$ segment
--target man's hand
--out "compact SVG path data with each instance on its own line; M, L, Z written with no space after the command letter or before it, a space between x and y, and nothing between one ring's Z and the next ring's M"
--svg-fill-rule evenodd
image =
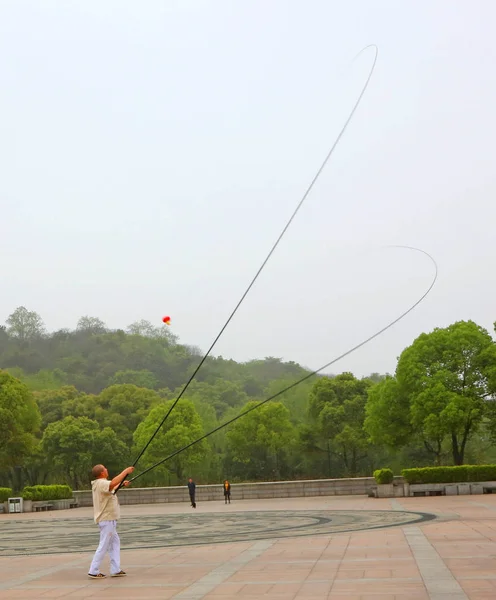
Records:
M123 486L128 487L131 483L130 481L126 480L123 482Z
M130 466L124 470L118 475L111 480L109 487L109 491L111 491L116 488L118 488L125 477L134 471L135 467L134 466Z

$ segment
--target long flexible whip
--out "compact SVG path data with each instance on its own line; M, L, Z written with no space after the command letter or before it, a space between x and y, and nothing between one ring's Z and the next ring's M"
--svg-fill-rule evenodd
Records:
M326 157L305 192L302 198L260 267L239 301L202 359L188 380L164 417L148 441L142 449L134 461L133 466L136 466L138 462L168 418L170 414L184 394L216 344L236 313L258 278L268 262L296 216L332 155L336 147L341 139L354 115L368 86L376 65L378 54L378 49L376 45L372 44L362 49L355 57L355 59L363 52L369 48L375 48L375 56L367 78L355 104L346 121Z
M149 467L131 479L130 482L134 481L174 457L239 419L295 387L359 349L381 335L405 317L417 307L427 296L430 293L436 282L438 277L438 267L434 258L424 250L409 246L393 245L387 247L396 248L401 248L422 253L432 261L435 271L433 279L428 288L418 300L404 312L384 327L353 347L332 360L320 368L308 374L279 392L273 395L214 429L169 455L163 459Z

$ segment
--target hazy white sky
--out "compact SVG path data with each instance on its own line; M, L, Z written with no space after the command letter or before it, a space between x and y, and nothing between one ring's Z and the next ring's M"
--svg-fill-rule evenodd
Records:
M0 323L20 304L41 314L49 329L75 326L80 315L99 316L111 327L123 327L142 317L160 325L162 314L169 314L179 340L207 349L303 194L347 116L373 59L372 51L351 62L356 53L371 42L380 46L377 68L364 100L334 157L267 268L213 353L242 360L273 355L317 368L390 321L415 301L429 284L433 270L427 258L405 250L380 250L386 244L418 245L434 255L440 267L439 282L426 302L388 333L330 369L364 374L394 370L398 354L421 332L468 318L491 330L496 317L496 180L494 143L496 131L496 52L494 42L496 4L491 0L358 1L292 0L60 1L0 0L0 246L1 258Z

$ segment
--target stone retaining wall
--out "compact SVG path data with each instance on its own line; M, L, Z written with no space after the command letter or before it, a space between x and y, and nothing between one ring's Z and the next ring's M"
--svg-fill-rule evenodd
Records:
M36 507L49 505L53 506L51 510L59 510L70 509L71 505L76 501L73 499L65 499L61 500L38 501L26 500L23 501L23 512L36 512ZM8 513L9 509L8 504L8 500L1 505L4 513Z
M233 501L244 499L256 499L348 495L355 495L387 497L399 497L419 495L429 495L435 491L444 495L473 494L481 494L487 491L496 492L496 482L457 484L418 484L410 485L401 477L394 477L394 484L378 486L373 477L358 478L309 480L231 484L231 496ZM124 505L139 504L189 502L188 490L186 486L147 488L136 488L120 489L119 494L120 503ZM196 498L198 502L213 501L223 501L223 491L222 484L197 486ZM92 506L92 497L91 490L73 491L74 500L81 506ZM57 508L69 508L70 501L53 501L52 504L57 504ZM5 503L5 512L7 512L7 503Z
M407 497L442 495L477 495L496 492L496 482L474 482L452 483L409 484L405 481L395 477L394 483L378 485L376 484L371 487L373 495L380 498Z
M365 477L361 478L309 480L231 484L231 497L233 501L241 499L261 499L318 496L353 495L368 495L376 484L374 477ZM156 503L189 502L188 490L186 486L151 488L128 488L119 490L119 500L122 505L129 504L149 504ZM223 501L223 488L221 483L216 485L196 485L196 498L197 502L214 501ZM92 506L91 490L73 491L74 497L80 506ZM401 477L396 479L403 481Z
M479 495L488 492L493 493L496 489L496 482L491 481L489 482L476 482L454 483L448 484L444 483L432 484L410 484L405 492L405 496L419 496L426 495L426 496L439 494L442 495Z

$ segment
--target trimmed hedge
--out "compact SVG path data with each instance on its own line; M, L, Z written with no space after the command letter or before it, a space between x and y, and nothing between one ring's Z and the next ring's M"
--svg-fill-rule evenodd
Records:
M9 498L13 496L13 490L10 488L6 488L0 487L0 502L6 502Z
M443 483L480 482L487 481L496 481L496 465L461 465L463 466L441 467L433 467L404 469L401 474L406 480L410 484Z
M39 485L35 486L26 486L22 492L22 496L24 500L42 501L66 499L70 499L73 497L73 493L70 487L66 485Z
M384 468L373 471L373 475L375 479L378 484L388 484L392 483L394 479L394 475L392 470L388 468Z

